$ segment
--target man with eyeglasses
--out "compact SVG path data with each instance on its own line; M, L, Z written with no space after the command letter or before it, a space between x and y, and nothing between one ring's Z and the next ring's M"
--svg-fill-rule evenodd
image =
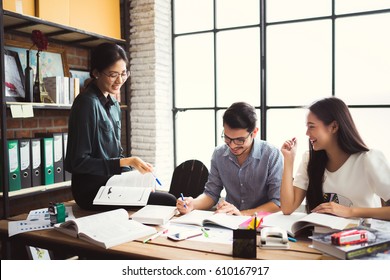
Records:
M179 198L176 205L181 214L187 213L195 209L210 209L217 204L216 211L237 215L252 215L256 212L262 211L273 212L279 211L280 188L283 169L283 160L281 152L275 147L255 137L259 130L256 126L257 118L254 107L244 102L238 102L232 104L223 115L223 125L224 129L221 135L226 144L216 147L211 160L211 168L204 192L196 198L189 197ZM226 190L226 198L219 202L223 188Z

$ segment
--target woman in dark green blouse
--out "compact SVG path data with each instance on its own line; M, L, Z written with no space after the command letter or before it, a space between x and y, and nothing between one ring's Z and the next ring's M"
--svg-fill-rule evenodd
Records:
M127 55L121 46L110 43L102 43L91 52L91 68L90 75L92 80L84 91L77 96L72 106L69 119L67 152L65 162L65 169L72 174L72 193L77 204L83 209L94 209L102 207L93 206L92 202L100 187L104 185L111 176L135 169L142 173L151 172L152 166L137 157L124 157L121 142L121 111L118 102L114 96L120 93L120 89L129 76ZM171 194L160 192L151 193L148 203L153 204L176 205L176 198Z

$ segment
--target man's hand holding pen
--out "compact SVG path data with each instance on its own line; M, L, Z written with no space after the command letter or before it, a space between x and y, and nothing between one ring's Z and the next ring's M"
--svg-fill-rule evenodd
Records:
M194 209L193 202L193 198L191 197L187 197L181 196L177 201L176 206L178 210L181 214L185 214L190 212Z

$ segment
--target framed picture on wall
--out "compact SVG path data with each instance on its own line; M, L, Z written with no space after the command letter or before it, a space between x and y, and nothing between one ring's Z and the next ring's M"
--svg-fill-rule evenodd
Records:
M74 78L79 78L80 89L80 93L85 86L85 81L90 78L90 74L89 71L83 70L74 69L70 69L70 76Z
M24 77L22 67L19 58L18 53L10 50L4 50L5 76L5 91L6 101L23 101L25 98L24 81Z
M69 77L69 66L68 68L66 53L64 49L57 48L51 47L49 44L47 50L41 51L39 59L40 65L40 70L42 77L47 77L58 76ZM33 43L16 41L5 39L5 49L16 52L18 54L22 68L23 69L25 68L27 63L26 58L26 50L29 50ZM36 65L37 59L36 55L37 51L36 49L31 49L30 52L30 65L33 69L34 73L36 73Z

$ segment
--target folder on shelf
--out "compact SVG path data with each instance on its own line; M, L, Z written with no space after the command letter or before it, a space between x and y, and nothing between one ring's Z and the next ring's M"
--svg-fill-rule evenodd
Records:
M63 157L64 159L63 152L63 134L61 133L56 133L50 132L48 133L36 133L35 135L36 137L47 138L52 138L53 140L53 165L54 179L54 183L64 182L64 166Z
M64 163L63 158L64 160L63 151L63 134L61 133L53 133L53 138L54 158L54 182L56 183L65 181L64 180Z
M41 139L41 147L42 169L42 183L45 185L53 184L54 182L54 165L53 167L54 159L53 153L54 147L53 142L54 142L53 138L47 137L45 137Z
M31 155L30 151L31 143L30 139L20 139L18 140L19 148L20 170L21 180L21 188L28 188L32 186L31 169Z
M64 132L63 135L63 156L64 162L65 162L67 147L68 137L68 133ZM67 171L64 168L64 181L70 181L71 179L71 173Z
M9 191L21 190L21 187L20 169L19 162L19 149L18 140L16 139L12 139L7 141L8 149L9 172L9 180L8 178L9 186Z
M39 138L32 138L31 141L31 158L32 170L31 174L32 180L32 186L39 186L43 184L42 179L42 171L41 150L41 139Z

